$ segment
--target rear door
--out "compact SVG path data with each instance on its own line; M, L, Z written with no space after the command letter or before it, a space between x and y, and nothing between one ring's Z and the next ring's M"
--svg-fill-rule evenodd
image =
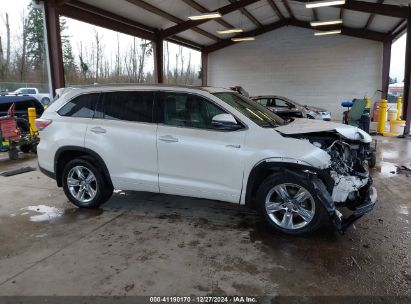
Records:
M119 92L103 92L97 109L95 118L88 125L85 141L85 146L100 155L107 165L115 189L155 192L159 192L158 183L157 152L156 141L157 124L153 122L153 114L155 91L121 91Z

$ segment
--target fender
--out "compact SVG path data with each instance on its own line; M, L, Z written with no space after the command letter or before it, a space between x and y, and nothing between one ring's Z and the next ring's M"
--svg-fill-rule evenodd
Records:
M76 146L64 146L59 148L56 152L54 162L54 170L56 178L57 184L60 188L62 185L61 178L62 172L59 172L58 167L58 161L62 153L66 151L74 151L81 152L85 154L89 155L95 159L98 163L103 171L105 177L108 183L113 187L109 171L105 163L100 155L93 151L84 147Z
M316 168L304 163L290 159L287 159L287 161L270 161L268 158L256 164L252 169L248 177L245 196L245 205L253 208L253 197L257 190L258 184L269 175L275 172L285 172L293 174L298 174L300 178L302 173L308 175L308 178L312 179L312 176L317 176L324 184L328 192L331 194L334 186L334 181L329 174L327 169L320 169Z

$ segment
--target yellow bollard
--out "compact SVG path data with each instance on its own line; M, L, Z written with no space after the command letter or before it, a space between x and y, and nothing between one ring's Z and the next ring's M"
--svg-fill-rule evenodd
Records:
M382 134L385 132L385 127L387 119L387 100L383 99L380 100L379 114L377 128L377 133Z
M371 101L370 102L370 97L367 97L365 98L366 104L365 108L368 109L370 109Z
M35 126L36 113L36 109L34 108L28 108L28 117L30 128L30 133L33 134L37 133L38 131Z
M399 96L397 99L397 120L401 120L402 112L402 96Z

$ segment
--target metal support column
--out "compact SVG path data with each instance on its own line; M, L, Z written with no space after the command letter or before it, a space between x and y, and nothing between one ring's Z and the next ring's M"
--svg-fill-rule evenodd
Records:
M156 38L154 44L154 69L155 79L156 83L164 83L164 60L163 41L162 34L159 30L155 36Z
M46 28L46 40L48 51L48 57L50 69L50 76L52 86L51 90L54 96L56 89L61 88L65 86L64 75L64 69L62 52L60 30L59 16L58 7L55 3L49 2L44 2L44 13Z
M202 70L202 86L207 86L208 84L208 53L203 50L201 54Z
M391 48L392 42L391 40L383 43L383 55L382 76L382 89L381 98L383 99L387 99L388 95L389 83L390 61L391 63Z
M411 82L411 9L409 9L407 20L407 37L406 41L405 60L404 86L403 98L403 102L404 118L406 121L406 126L404 130L404 135L409 135L410 131L411 115L411 108L409 104L411 97L411 93L410 89L411 85L410 80Z

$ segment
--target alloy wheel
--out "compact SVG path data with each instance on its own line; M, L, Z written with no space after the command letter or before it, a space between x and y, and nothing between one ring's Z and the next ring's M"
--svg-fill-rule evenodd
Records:
M67 185L70 192L73 197L82 203L87 203L93 200L97 193L98 187L96 178L92 171L87 168L83 166L74 166L69 172L67 176Z
M315 214L315 200L307 189L299 185L291 183L285 183L274 186L268 193L265 202L265 209L271 221L280 227L289 230L293 230L300 229L308 225L312 220Z

